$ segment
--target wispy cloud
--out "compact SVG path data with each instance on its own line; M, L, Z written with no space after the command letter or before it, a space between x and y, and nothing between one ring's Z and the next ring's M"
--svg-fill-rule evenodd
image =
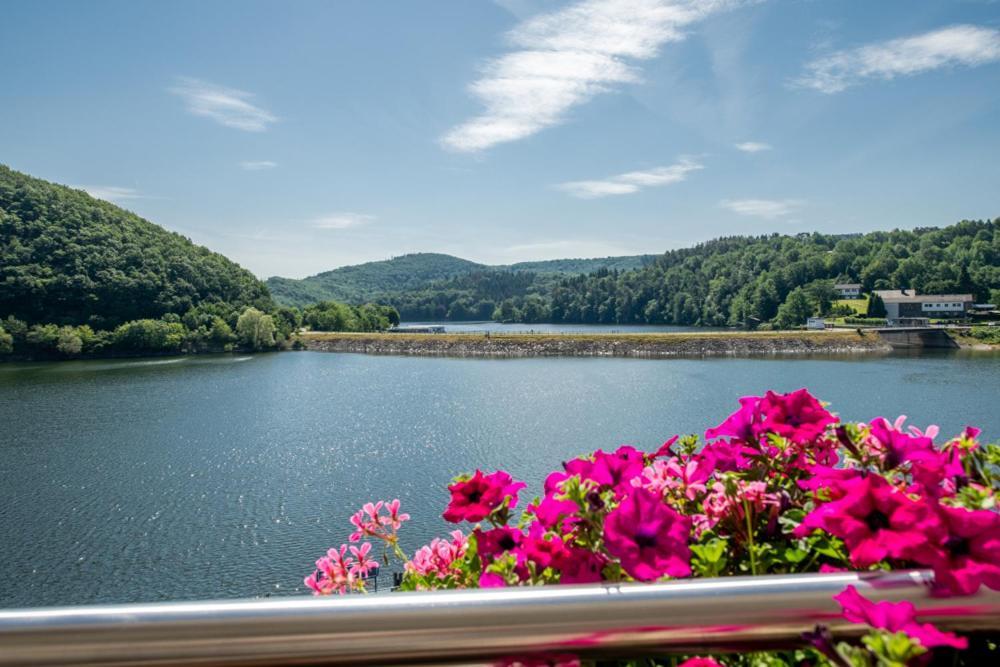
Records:
M801 200L793 199L774 200L760 199L740 199L738 200L722 200L719 205L724 208L740 215L750 216L768 219L782 218L791 214L796 211L805 203Z
M277 121L277 116L249 102L254 96L249 92L228 88L194 78L180 77L176 85L167 90L184 99L189 112L196 115L207 117L225 126L247 131L258 132L266 130L269 125Z
M338 212L312 220L312 226L318 229L345 229L359 226L367 224L375 220L377 216L350 212Z
M645 187L658 187L680 182L685 180L690 172L703 169L703 165L689 158L680 158L676 164L646 170L629 172L601 180L575 181L558 184L556 188L578 198L590 199L614 195L632 194Z
M766 143L749 141L735 144L734 147L742 152L753 153L772 150L773 148L771 145Z
M945 67L966 66L971 67L1000 61L1000 30L972 25L956 25L912 36L863 46L855 49L838 51L808 63L805 74L794 81L795 85L811 88L827 94L833 94L869 79L889 80L902 76L910 76Z
M664 44L682 40L686 28L719 10L738 4L740 0L585 0L556 11L538 15L522 23L506 36L516 50L486 63L481 77L470 86L470 91L486 108L482 114L452 129L441 140L445 147L459 151L479 151L501 143L518 140L564 121L567 110L619 85L640 81L639 73L630 62L652 59Z
M270 169L278 166L276 162L268 160L259 160L255 161L243 161L239 163L241 168L248 171L254 171Z
M132 188L113 186L75 186L79 189L83 190L93 197L99 199L111 202L116 202L126 200L140 199L145 197L140 192Z

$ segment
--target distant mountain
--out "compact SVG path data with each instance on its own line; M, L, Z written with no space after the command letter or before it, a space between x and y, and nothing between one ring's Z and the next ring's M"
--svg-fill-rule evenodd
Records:
M300 280L278 277L269 278L266 283L275 299L281 304L299 306L326 300L334 300L355 303L377 300L390 293L410 292L424 289L436 283L474 274L494 272L528 272L550 275L575 275L592 273L601 270L628 270L640 268L653 261L656 256L646 255L584 259L561 259L492 266L478 263L445 254L431 253L415 253L384 260L343 267Z
M96 199L82 191L35 178L0 165L0 317L12 316L30 322L111 326L130 320L159 317L167 313L183 314L193 307L208 303L226 304L232 307L256 306L266 308L273 305L267 289L253 274L221 255L105 201Z

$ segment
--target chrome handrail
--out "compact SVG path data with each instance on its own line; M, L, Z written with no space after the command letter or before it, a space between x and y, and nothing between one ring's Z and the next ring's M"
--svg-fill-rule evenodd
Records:
M928 593L929 573L918 571L899 572L783 575L687 580L657 584L593 585L429 592L328 598L295 597L252 600L180 602L7 610L0 610L0 665L124 665L437 664L460 661L486 661L538 653L565 653L583 656L632 655L789 646L801 642L801 634L822 622L835 633L856 634L864 628L844 622L832 597L851 583L872 600L911 600L922 619L956 631L1000 630L1000 594L988 590L967 598L935 598Z

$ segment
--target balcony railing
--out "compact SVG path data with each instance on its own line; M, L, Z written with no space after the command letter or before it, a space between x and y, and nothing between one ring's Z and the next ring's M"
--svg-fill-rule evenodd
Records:
M850 583L873 600L910 600L916 605L922 619L956 631L1000 631L1000 594L985 590L975 597L942 599L927 594L927 573L913 571L881 574L817 574L689 580L650 585L591 585L392 594L319 599L306 596L259 600L156 603L15 610L0 610L0 665L138 665L427 664L489 662L503 657L547 653L569 653L581 656L623 656L783 647L801 643L801 634L823 623L839 636L860 633L864 628L844 622L832 597Z

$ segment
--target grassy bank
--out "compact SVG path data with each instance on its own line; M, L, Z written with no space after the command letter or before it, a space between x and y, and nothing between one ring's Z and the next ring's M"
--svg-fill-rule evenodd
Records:
M596 356L656 358L718 356L749 356L858 353L885 353L891 348L874 333L851 331L796 331L790 332L620 333L610 334L601 333L533 334L523 333L485 334L412 334L306 333L301 337L307 349L320 351L432 356L481 357Z

